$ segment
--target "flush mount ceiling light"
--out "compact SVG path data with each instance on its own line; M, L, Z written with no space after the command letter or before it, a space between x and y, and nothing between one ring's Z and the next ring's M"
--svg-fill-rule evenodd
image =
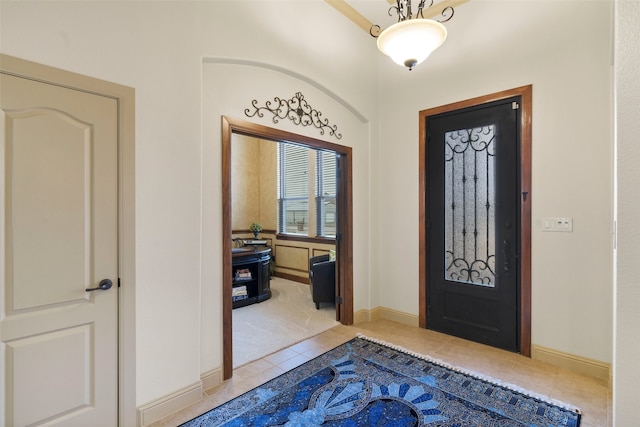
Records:
M395 62L411 69L425 60L432 52L443 44L447 36L447 31L442 22L446 22L452 18L454 11L453 6L445 6L440 12L441 20L437 20L425 18L423 12L427 0L420 0L415 14L412 13L412 0L396 0L395 5L390 8L388 13L392 17L392 11L396 13L399 21L382 31L379 25L373 25L370 29L370 34L377 39L377 46L380 51L391 58ZM431 0L428 9L433 7L433 0ZM444 1L443 4L452 2Z

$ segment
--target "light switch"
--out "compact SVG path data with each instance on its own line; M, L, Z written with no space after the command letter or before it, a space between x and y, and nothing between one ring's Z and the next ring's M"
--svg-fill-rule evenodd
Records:
M543 220L543 231L553 231L553 229L555 225L555 218L549 217L544 217Z
M559 221L560 227L559 231L566 232L572 232L573 230L573 221L571 217L563 217L558 219Z
M542 217L542 231L551 232L573 232L573 217Z

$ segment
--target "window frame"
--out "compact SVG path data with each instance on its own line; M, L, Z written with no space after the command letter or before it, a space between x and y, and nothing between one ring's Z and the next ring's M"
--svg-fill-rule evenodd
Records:
M338 200L337 193L338 179L336 174L335 194L327 196L318 194L318 189L325 186L322 166L322 152L332 153L335 157L335 173L338 174L338 151L318 149L303 146L287 141L276 141L278 145L277 154L277 210L277 222L276 237L280 240L305 241L319 243L335 243L336 235L326 236L321 234L324 230L321 214L322 210L322 203L328 200L333 200L336 205ZM313 186L312 191L308 191L306 196L282 197L283 189L286 189L286 173L285 168L287 163L282 161L287 144L305 149L307 154L313 153L314 159L308 162L307 171L312 173L307 173L307 180L309 187ZM307 200L307 220L313 217L313 221L307 221L306 230L300 233L287 231L287 221L286 208L287 202L299 202ZM337 235L337 211L335 212L336 233Z

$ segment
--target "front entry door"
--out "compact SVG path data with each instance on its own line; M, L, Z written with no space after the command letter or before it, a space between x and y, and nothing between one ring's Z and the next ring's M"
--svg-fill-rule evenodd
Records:
M0 128L2 148L0 152L0 254L0 376L3 380L0 392L0 426L50 425L79 426L118 426L118 379L117 152L118 131L117 100L94 94L3 73L0 77Z
M520 245L520 180L519 169L520 131L519 96L473 107L432 116L426 119L427 211L427 328L512 351L519 351L519 266L518 249Z

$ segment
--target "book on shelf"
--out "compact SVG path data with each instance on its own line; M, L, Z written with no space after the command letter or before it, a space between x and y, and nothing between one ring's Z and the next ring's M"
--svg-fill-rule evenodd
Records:
M232 295L235 296L242 295L246 295L247 293L247 291L246 286L237 286L239 287L234 287L232 291Z
M236 279L251 279L252 277L251 271L248 269L237 269L235 275Z
M253 239L249 240L244 240L243 243L245 245L262 246L266 246L268 242L266 241L268 240L260 239Z
M248 294L246 286L237 286L232 289L232 300L233 302L243 300L248 298Z

